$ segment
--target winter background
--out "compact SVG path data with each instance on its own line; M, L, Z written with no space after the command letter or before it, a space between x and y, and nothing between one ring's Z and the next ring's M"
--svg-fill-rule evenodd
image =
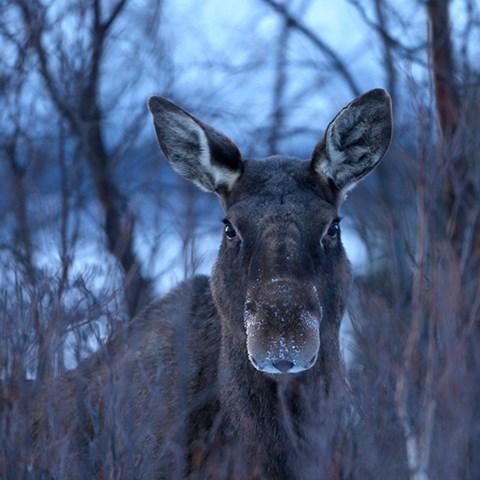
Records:
M374 87L385 87L392 96L395 126L394 142L386 159L373 175L351 192L342 209L343 240L354 269L355 282L342 332L343 348L355 419L347 440L358 450L348 457L349 478L478 479L480 456L479 322L480 318L480 8L476 0L291 0L174 0L0 0L0 375L4 400L26 396L25 381L41 383L74 367L150 301L193 273L209 273L220 243L222 211L215 198L176 176L161 154L145 104L149 95L161 94L229 135L247 158L280 153L307 159L331 118L354 97ZM8 428L6 418L19 418L7 409L0 427L0 479L8 472L21 476L11 461L12 450L22 450L22 436Z

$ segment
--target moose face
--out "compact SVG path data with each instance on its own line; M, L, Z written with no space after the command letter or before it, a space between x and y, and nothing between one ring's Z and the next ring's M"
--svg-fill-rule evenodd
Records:
M160 97L152 97L149 103L160 145L175 170L204 189L217 193L225 210L224 237L211 279L212 293L218 311L222 318L222 334L246 345L246 355L255 369L271 374L299 373L315 365L324 341L337 335L350 281L350 267L341 242L338 209L346 192L378 164L388 149L391 135L391 110L389 97L383 90L375 89L356 99L341 111L330 124L309 161L277 156L259 160L243 160L237 146L221 133Z
M291 158L274 157L259 161L245 161L242 175L225 201L226 211L223 243L214 271L212 284L219 308L232 325L233 330L241 328L245 335L248 358L256 369L273 374L301 372L313 366L318 358L321 340L322 322L338 326L350 280L350 268L340 238L340 228L337 209L339 194L334 185L323 179L312 168L310 163Z

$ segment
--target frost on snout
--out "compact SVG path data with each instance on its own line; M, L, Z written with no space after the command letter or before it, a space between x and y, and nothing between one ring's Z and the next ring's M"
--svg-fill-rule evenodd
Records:
M310 368L316 363L320 345L320 337L319 333L322 314L322 309L317 299L316 292L312 292L314 302L308 301L293 304L289 302L293 296L286 290L285 295L272 298L267 294L261 297L261 290L256 296L262 300L255 300L252 295L248 295L245 303L244 318L247 340L247 350L250 361L256 369L263 372L275 374L288 373L298 373Z

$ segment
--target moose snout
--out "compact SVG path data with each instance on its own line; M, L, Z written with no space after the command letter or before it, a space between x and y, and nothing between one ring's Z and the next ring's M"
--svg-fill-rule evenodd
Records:
M289 309L283 312L278 308L263 308L257 304L257 309L245 308L245 321L247 337L247 348L250 361L255 368L260 371L273 374L296 373L307 370L313 366L317 360L320 344L319 330L321 318L321 310L317 312L312 312L302 309Z

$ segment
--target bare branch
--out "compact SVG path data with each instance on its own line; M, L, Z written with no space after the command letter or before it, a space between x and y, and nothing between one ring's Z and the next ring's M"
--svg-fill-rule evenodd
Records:
M285 114L285 106L283 105L284 97L287 81L287 65L288 67L287 52L290 35L290 23L285 19L283 27L280 31L278 44L278 48L275 71L276 78L273 95L273 117L272 126L268 138L269 149L272 156L277 152L278 144L283 127Z
M392 5L384 2L384 0L374 0L375 12L378 21L374 21L370 19L364 7L359 0L347 0L350 4L354 6L367 26L378 33L384 43L388 48L397 52L405 58L415 63L427 67L426 63L422 60L418 54L423 55L427 43L423 40L417 45L410 47L402 43L401 39L395 38L385 22L385 10L387 5L392 9ZM397 23L400 23L398 11L394 11L389 14L395 18ZM407 29L407 25L403 22L402 27Z
M278 3L274 0L261 0L276 11L296 30L301 33L307 38L326 55L329 59L333 67L340 75L348 86L354 96L359 96L361 92L360 88L345 64L331 47L326 44L323 40L310 29L291 14L285 6Z
M104 31L108 31L126 5L128 0L119 0L118 2L113 9L110 16L107 19L103 24Z
M29 35L28 39L29 43L33 48L37 54L40 65L40 72L45 82L47 88L54 102L57 106L62 114L67 118L72 125L78 128L78 119L74 114L71 107L65 99L60 90L56 81L54 72L52 72L48 63L48 55L44 47L42 39L43 33L45 26L45 9L38 0L33 0L32 2L21 0L15 0L21 11L26 29Z
M101 60L103 53L106 37L111 27L126 5L128 0L120 0L114 7L109 17L104 21L102 21L101 14L101 0L94 0L93 5L94 12L93 19L92 39L91 43L92 53L91 72L89 76L89 83L87 88L90 89L89 96L95 97L97 86L96 84L99 77L99 69Z
M16 220L14 254L17 259L18 265L23 272L25 280L31 285L35 285L37 277L37 272L34 266L33 259L33 251L31 226L31 220L28 214L28 194L25 185L25 176L26 170L24 166L19 163L18 156L17 145L20 140L20 133L17 127L11 137L10 142L4 145L2 149L9 164L13 180L14 212Z
M392 103L395 108L397 99L397 74L395 67L393 52L393 45L391 37L387 33L387 21L384 10L385 5L383 0L374 0L376 14L380 28L377 29L382 40L383 51L383 55L387 79L387 88L392 99Z
M427 3L428 15L430 25L432 68L437 106L442 132L446 139L450 139L454 133L458 125L460 102L457 92L454 76L455 68L454 68L452 44L450 36L450 24L448 8L449 0L429 0Z

